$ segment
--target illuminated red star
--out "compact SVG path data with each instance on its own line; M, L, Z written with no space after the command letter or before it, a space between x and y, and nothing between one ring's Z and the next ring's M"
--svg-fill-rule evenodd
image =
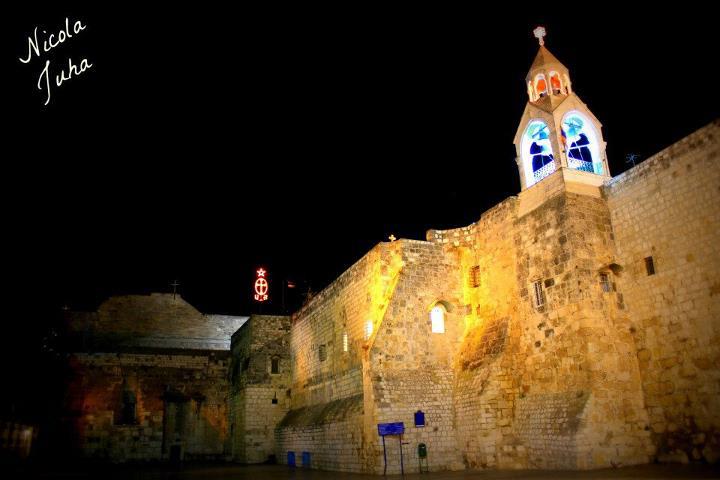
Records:
M258 277L263 277L264 279L266 271L265 270L261 268L262 269L257 270L257 273Z

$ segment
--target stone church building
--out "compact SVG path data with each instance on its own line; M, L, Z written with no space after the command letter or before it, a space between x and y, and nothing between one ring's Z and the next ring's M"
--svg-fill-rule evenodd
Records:
M537 31L541 46L526 78L528 101L515 137L521 191L482 214L477 222L459 229L428 231L426 239L381 242L292 316L222 317L203 314L173 295L113 297L93 313L70 316L77 337L89 341L72 356L77 379L71 390L73 433L79 453L114 460L216 458L241 462L308 463L312 468L377 473L400 471L400 440L387 437L385 455L377 424L403 421L405 471L418 471L417 445L427 445L429 470L476 468L588 469L663 461L718 461L720 453L720 124L717 120L620 175L610 176L601 124L575 92L569 70L543 46L543 31ZM415 425L416 412L425 413L423 425Z

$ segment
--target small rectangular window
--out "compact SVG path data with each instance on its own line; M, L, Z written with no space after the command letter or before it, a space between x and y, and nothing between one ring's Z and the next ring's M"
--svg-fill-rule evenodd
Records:
M469 277L468 281L470 288L476 288L480 286L480 267L477 265L470 268Z
M650 256L643 259L645 260L645 264L646 270L648 276L656 274L655 273L655 268L654 261L652 256Z
M369 340L372 335L374 326L373 325L373 321L371 320L367 320L365 326L365 340Z
M445 329L444 325L445 321L445 308L440 305L435 305L437 306L433 307L430 313L431 323L431 329L432 333L445 333Z
M606 292L611 292L611 288L610 277L608 273L600 273L600 283L602 291L608 293Z
M326 346L327 345L323 344L319 346L319 359L321 362L325 361L327 357L327 353Z
M533 299L535 307L542 307L545 303L545 299L543 290L542 281L539 280L533 283Z
M271 363L271 373L274 374L278 374L279 372L279 358L272 358Z
M344 332L343 335L343 352L348 352L349 348L348 336L347 332Z

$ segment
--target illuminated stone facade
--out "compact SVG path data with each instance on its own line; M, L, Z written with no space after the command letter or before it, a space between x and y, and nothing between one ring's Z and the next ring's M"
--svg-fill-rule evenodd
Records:
M460 229L428 232L426 241L404 240L379 244L294 316L289 341L292 368L290 410L277 426L275 456L284 463L288 452L309 452L313 468L383 473L383 449L377 423L405 422L405 471L417 471L417 443L427 444L430 470L473 468L595 468L651 462L655 459L716 461L720 452L718 430L720 423L720 290L719 219L720 123L715 122L616 178L600 181L564 167L482 215L478 222ZM395 438L387 438L388 472L399 472L399 446ZM439 303L445 312L444 333L432 333L430 310ZM419 409L426 414L426 426L416 428L412 420ZM653 257L655 271L650 275L645 258Z
M571 88L569 71L542 46L527 78L529 99L515 139L521 191L483 214L475 224L455 230L428 230L425 241L401 240L380 243L292 316L219 317L202 315L165 296L158 296L151 329L142 322L123 322L123 306L143 312L155 302L113 299L83 324L113 332L113 342L126 348L77 354L82 405L77 407L81 444L88 455L105 453L112 459L170 458L172 444L186 457L219 457L240 462L308 462L312 468L377 473L384 471L383 445L377 424L403 421L405 472L418 471L417 444L427 444L429 470L476 468L588 469L663 461L717 461L720 456L720 124L716 121L615 178L610 175L600 123ZM115 426L125 389L135 392L139 425ZM396 436L386 438L387 473L399 473L400 443ZM425 425L416 426L413 419L419 410L425 414Z
M293 316L289 340L291 368L289 411L276 427L275 457L282 463L307 451L312 468L383 473L385 457L377 423L405 422L405 471L418 470L417 444L427 444L429 469L498 468L588 469L669 460L715 462L720 454L720 212L720 123L714 122L621 175L611 178L600 123L570 87L569 71L542 45L528 76L528 102L515 140L522 191L483 214L475 224L453 230L428 232L426 241L402 240L379 244ZM399 441L387 438L388 473L400 471ZM430 312L439 306L445 324L435 332ZM415 427L414 412L425 412L426 425Z

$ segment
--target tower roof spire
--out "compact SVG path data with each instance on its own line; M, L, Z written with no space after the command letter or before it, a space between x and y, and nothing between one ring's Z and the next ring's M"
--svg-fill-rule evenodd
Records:
M546 36L546 29L542 26L537 26L533 31L533 36L538 39L539 47L537 53L526 77L529 100L546 111L551 111L564 101L571 92L571 87L568 69L546 48L544 40Z

